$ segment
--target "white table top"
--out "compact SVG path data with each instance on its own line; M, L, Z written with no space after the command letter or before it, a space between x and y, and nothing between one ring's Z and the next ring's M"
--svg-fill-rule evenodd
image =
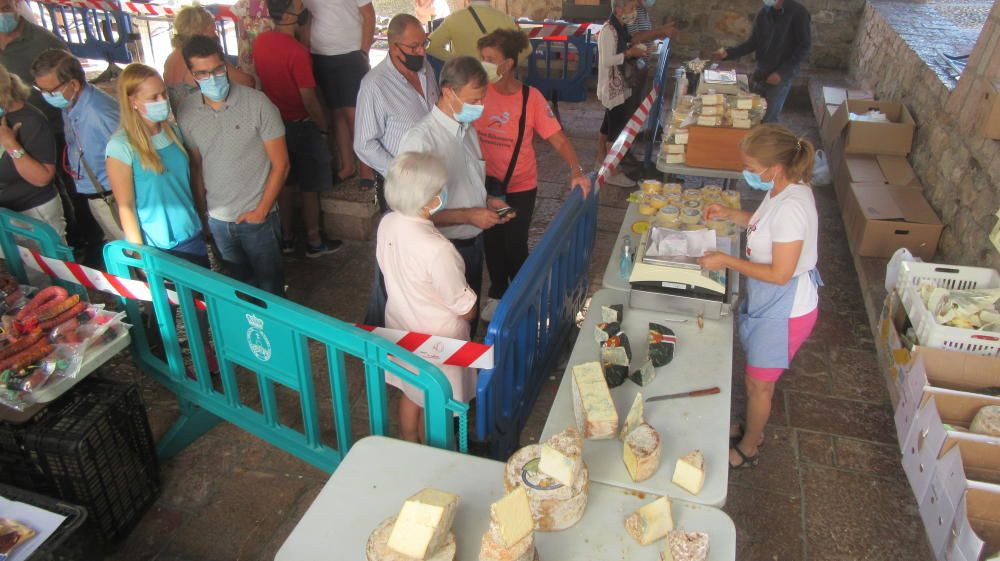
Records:
M397 514L405 499L427 486L459 494L460 500L453 528L458 544L457 561L477 561L481 538L489 526L489 505L503 495L504 463L382 437L366 437L355 444L277 553L274 561L328 561L332 559L364 559L365 545L372 530L385 519ZM654 497L591 482L588 506L582 519L575 526L560 532L536 533L536 545L541 560L607 561L620 559L634 561L658 561L662 540L643 548L624 530L624 519ZM672 505L675 527L689 531L702 531L710 534L710 561L735 561L735 528L730 518L718 509L677 501Z
M691 167L685 164L668 164L662 159L658 157L656 161L656 169L666 174L682 175L709 178L738 180L743 178L742 171L736 171L705 168Z
M645 404L645 420L659 432L663 443L660 468L650 479L635 484L629 476L622 459L623 445L619 439L587 440L584 447L584 459L590 471L590 480L649 493L657 493L712 506L724 506L728 487L728 442L732 380L733 319L730 315L717 320L706 319L700 331L694 318L628 308L628 292L604 289L595 294L573 350L542 434L543 440L575 424L571 385L572 366L600 360L599 347L594 337L595 325L601 319L601 305L625 304L623 329L628 336L633 354L630 372L635 371L648 354L648 324L654 321L672 329L678 338L673 361L659 369L652 384L642 388L629 380L611 391L621 423L625 420L636 394L642 389L645 398L718 386L721 394L691 398L682 398ZM696 449L703 451L706 464L706 480L703 490L695 497L671 482L676 459ZM665 322L663 318L688 319L685 323Z
M48 403L59 397L120 352L128 347L131 341L128 329L122 329L121 334L111 340L98 345L90 346L85 352L79 372L74 378L61 377L46 385L34 395L37 403Z
M623 242L625 234L630 235L633 253L643 235L632 231L632 225L639 220L651 221L654 217L643 216L638 213L638 204L630 203L616 239L613 250L605 271L602 282L603 288L628 292L630 288L628 280L621 277L619 270Z

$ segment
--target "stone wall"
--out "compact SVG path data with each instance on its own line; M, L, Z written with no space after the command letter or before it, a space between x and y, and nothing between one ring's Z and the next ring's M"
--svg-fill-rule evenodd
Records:
M678 60L686 60L699 56L705 57L720 47L734 45L743 41L749 36L753 20L762 5L761 0L658 0L651 10L651 18L655 25L669 21L678 22L680 30L675 42ZM847 69L851 45L859 24L865 0L799 0L811 12L813 25L813 49L809 65L822 68ZM609 2L603 0L602 7L580 7L567 0L565 9L561 0L494 0L502 3L513 16L539 19L543 17L560 18L565 13L568 17L605 18L609 12Z
M980 129L984 112L991 101L984 98L987 81L1000 78L1000 1L995 5L972 53L969 65L954 91L922 53L940 43L943 30L931 28L939 23L923 17L913 17L914 24L927 26L923 29L900 28L896 19L901 8L897 2L874 1L867 6L852 55L852 74L872 88L878 99L903 101L914 116L918 127L909 160L923 183L926 196L946 226L940 242L937 260L955 264L1000 267L1000 257L987 238L996 221L994 214L1000 204L1000 141L986 139ZM924 46L921 37L933 43Z

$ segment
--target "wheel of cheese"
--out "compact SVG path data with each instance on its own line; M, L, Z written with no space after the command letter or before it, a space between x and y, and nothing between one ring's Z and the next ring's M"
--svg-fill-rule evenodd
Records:
M660 437L656 430L646 423L641 423L625 437L623 460L633 481L640 482L650 478L659 469L662 444Z
M366 561L413 561L411 557L399 554L389 549L387 543L397 517L393 516L382 522L371 534L366 545ZM457 549L454 533L449 532L447 539L438 551L426 559L426 561L454 561Z
M1000 406L991 405L982 407L975 416L970 426L970 431L979 434L1000 437Z
M566 529L574 525L582 516L588 500L589 478L588 467L584 464L572 488L567 487L537 470L541 452L539 445L530 445L517 451L506 463L504 486L508 492L519 485L524 486L528 492L536 531L557 531Z
M641 215L646 216L654 216L657 212L657 208L647 203L641 203L638 207L638 211Z
M661 556L661 561L704 561L708 558L709 544L709 536L702 532L687 532L675 530L667 534Z
M532 561L537 558L537 552L534 543L534 534L533 532L509 548L504 546L501 539L497 536L495 531L492 528L483 535L479 557L479 561Z

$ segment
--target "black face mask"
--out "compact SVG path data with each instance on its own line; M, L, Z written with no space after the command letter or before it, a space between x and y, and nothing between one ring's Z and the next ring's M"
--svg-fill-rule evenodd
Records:
M297 14L297 18L296 23L300 26L304 26L308 24L311 18L311 14L308 9L304 8L301 12Z
M417 72L423 69L425 55L415 55L407 53L400 48L400 51L404 58L402 62L403 66L413 72Z

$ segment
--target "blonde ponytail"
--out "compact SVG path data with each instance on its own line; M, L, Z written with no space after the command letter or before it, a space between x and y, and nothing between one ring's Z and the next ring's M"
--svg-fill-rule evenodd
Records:
M755 159L767 167L782 165L786 177L790 182L809 184L812 179L812 174L815 155L815 149L812 143L805 139L797 137L793 132L783 126L774 124L763 124L754 128L743 140L740 147L743 153Z

